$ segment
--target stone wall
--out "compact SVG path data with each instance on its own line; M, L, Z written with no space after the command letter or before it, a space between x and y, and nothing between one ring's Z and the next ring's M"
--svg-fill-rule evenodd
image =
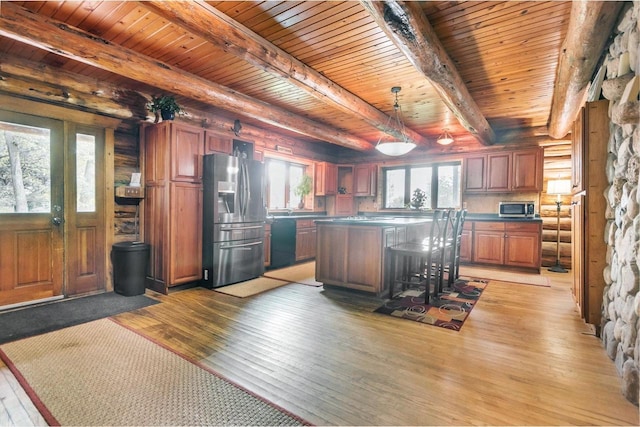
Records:
M640 66L638 36L640 32L640 0L625 3L604 61L606 75L602 84L602 96L610 100L609 116L611 120L608 149L607 176L609 185L604 195L608 202L608 208L606 212L607 224L604 238L607 243L607 266L604 273L606 284L603 303L602 339L608 355L612 359L622 380L622 392L627 399L638 405L639 384L638 377L640 362L640 271L640 226L638 180L640 169L640 137L638 91L638 70Z

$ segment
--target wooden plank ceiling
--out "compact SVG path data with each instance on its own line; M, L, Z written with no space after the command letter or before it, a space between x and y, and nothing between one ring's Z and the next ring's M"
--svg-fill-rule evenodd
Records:
M181 3L173 13L169 3L119 1L46 1L2 2L0 6L7 20L0 30L0 52L3 65L24 59L24 64L46 66L67 76L83 76L108 87L128 90L147 99L150 95L173 92L192 118L200 121L214 116L227 121L236 120L306 142L324 141L360 150L370 150L380 136L384 118L393 112L392 86L402 86L398 98L405 124L423 149L432 146L445 127L454 135L458 149L484 144L518 142L504 139L512 131L547 129L559 59L571 15L571 1L472 1L422 2L410 5L423 13L450 60L450 65L469 95L470 105L461 105L462 115L475 107L494 133L494 138L479 136L462 124L465 118L449 106L430 79L412 63L376 19L371 10L381 5L351 1L261 1ZM97 36L71 53L68 45L77 44L71 35L57 47L55 33L47 40L36 40L35 29L28 32L8 29L15 14L24 10L32 12L40 20L70 33L69 26ZM204 31L219 29L220 23L214 12L238 28L248 27L262 44L275 46L274 50L263 50L263 59L288 66L291 74L255 63L247 47L233 45ZM140 74L127 66L138 58L109 66L99 54L110 55L110 47L120 49L127 58L134 52L147 62L148 73ZM38 79L35 74L4 69L0 72L29 83ZM274 118L260 118L253 101L277 112ZM139 120L139 98L129 97L130 105L123 105ZM0 90L15 93L19 84L4 82ZM185 78L173 78L154 66L179 72ZM224 33L243 40L249 37L237 29ZM48 84L61 90L66 83L48 80ZM201 90L200 85L209 82L215 85ZM99 89L92 95L107 97ZM302 83L318 86L311 90ZM295 129L298 122L304 130Z

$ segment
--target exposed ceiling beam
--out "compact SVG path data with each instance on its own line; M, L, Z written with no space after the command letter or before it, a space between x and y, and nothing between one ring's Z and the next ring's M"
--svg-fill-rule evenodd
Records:
M276 106L249 97L226 87L188 73L129 49L115 45L108 41L62 22L36 14L10 2L3 2L0 17L0 35L10 38L89 65L190 98L230 111L236 112L268 124L283 128L324 141L361 151L373 149L373 144L334 128L292 113Z
M571 14L566 37L561 50L548 126L550 136L554 138L562 138L570 131L573 123L584 101L588 86L614 24L622 6L622 2L582 0L573 0Z
M242 59L249 63L283 79L308 93L314 97L336 109L358 117L381 131L389 131L386 125L395 126L393 121L389 122L387 115L318 72L241 24L201 0L186 2L145 1L140 4L171 22L191 32L217 47ZM424 137L411 129L405 128L405 135L415 143L424 145L428 143ZM394 127L389 134L402 139L402 130Z
M426 76L430 81L442 100L459 120L460 124L484 145L492 145L495 141L496 137L488 122L471 96L453 62L446 52L437 35L422 11L418 2L380 1L362 0L361 2L380 27L416 68Z

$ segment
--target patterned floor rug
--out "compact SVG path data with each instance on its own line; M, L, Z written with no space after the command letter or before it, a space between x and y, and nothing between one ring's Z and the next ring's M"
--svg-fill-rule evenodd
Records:
M424 304L424 287L419 288L407 289L374 311L376 312L458 331L466 320L487 285L486 281L477 280L471 281L459 279L454 285L453 290L448 291L435 298L431 298L429 304Z
M0 356L24 388L49 425L106 426L142 426L251 425L299 425L308 423L283 409L232 383L202 364L167 349L109 319L103 319L16 341L0 346Z

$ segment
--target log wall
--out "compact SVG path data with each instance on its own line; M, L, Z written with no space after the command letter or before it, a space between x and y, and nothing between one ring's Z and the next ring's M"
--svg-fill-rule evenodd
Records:
M139 157L139 138L137 128L127 128L121 127L115 133L114 162L114 176L115 186L128 185L131 179L131 174L135 172L140 172ZM136 206L132 205L121 205L117 203L114 206L114 242L131 241L136 240L136 227L135 229Z
M543 221L542 250L542 267L554 266L556 262L558 245L557 240L558 218L556 201L558 196L547 194L548 181L558 179L571 179L571 139L551 140L541 143L544 147L544 183L540 201L540 215ZM560 262L563 268L571 269L571 224L570 211L571 195L561 196L560 229Z

